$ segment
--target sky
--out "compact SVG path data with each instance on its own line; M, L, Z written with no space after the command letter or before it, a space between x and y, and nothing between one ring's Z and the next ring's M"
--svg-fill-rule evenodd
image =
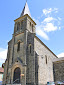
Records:
M40 37L40 39L47 47L51 49L51 51L59 57L64 57L64 0L28 0L27 2L29 7L32 19L35 21L37 25L36 26L36 34L39 39ZM20 15L26 2L26 0L1 0L0 3L0 67L2 64L2 62L3 64L7 56L8 41L11 40L14 29L14 20L20 17Z

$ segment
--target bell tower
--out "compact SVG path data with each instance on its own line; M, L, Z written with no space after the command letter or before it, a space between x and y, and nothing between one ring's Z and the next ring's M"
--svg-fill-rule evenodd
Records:
M8 43L8 52L6 64L5 63L6 67L5 65L6 69L5 67L6 72L4 78L5 84L14 84L29 85L35 85L35 60L34 45L34 37L36 28L35 27L36 23L34 21L31 17L31 16L28 6L27 1L26 3L20 16L20 17L14 20L15 22L14 28L14 32L12 38Z
M31 17L31 16L28 6L27 2L26 2L22 12L19 18L13 21L15 21L14 33L23 32L26 30L27 30L32 33L35 33L36 28L35 27L36 24Z
M24 68L24 73L25 77L24 75L25 80L24 78L25 84L26 85L35 85L35 60L34 45L34 36L36 32L35 30L36 30L35 26L36 24L32 18L31 19L31 15L28 7L27 1L20 16L18 19L14 20L15 21L14 34L13 33L14 41L16 42L13 42L17 44L17 46L13 48L17 48L15 50L17 49L17 53L16 51L17 54L14 54L14 58L13 61L15 61L15 59L17 56L18 55L21 60L22 60L24 65L26 66L22 68ZM20 40L20 44L19 42ZM19 48L20 46L20 50ZM19 50L21 51L18 51Z

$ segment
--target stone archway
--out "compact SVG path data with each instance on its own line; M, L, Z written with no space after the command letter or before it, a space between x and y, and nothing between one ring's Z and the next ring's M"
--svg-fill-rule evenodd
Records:
M18 84L20 83L20 79L21 71L19 67L17 67L16 69L15 67L13 79L13 83Z

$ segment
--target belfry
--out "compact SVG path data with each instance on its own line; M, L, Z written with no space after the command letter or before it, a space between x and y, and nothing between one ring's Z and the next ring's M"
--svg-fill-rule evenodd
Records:
M53 65L52 60L57 58L57 56L42 42L36 35L36 29L35 25L36 25L35 21L31 18L31 16L28 6L27 1L26 3L20 16L20 17L13 21L15 22L14 28L14 32L12 38L8 43L8 49L7 58L5 62L5 68L4 68L5 70L3 80L3 84L14 84L29 85L44 85L49 81L54 81L53 70Z

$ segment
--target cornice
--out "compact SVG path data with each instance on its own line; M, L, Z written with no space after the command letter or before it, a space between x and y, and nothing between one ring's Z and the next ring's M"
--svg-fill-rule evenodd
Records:
M27 14L25 14L25 15L14 20L16 22L18 20L22 19L26 17L29 17L31 20L31 22L32 20L35 25L36 25L35 21Z

